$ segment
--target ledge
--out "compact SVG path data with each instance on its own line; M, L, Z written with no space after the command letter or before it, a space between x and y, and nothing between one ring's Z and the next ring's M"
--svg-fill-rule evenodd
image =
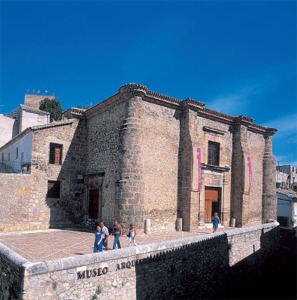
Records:
M205 126L203 128L204 132L205 131L221 135L223 135L227 132L221 130Z
M213 165L202 163L202 169L214 171L221 172L227 172L231 169L229 168L231 167L227 166L222 167Z

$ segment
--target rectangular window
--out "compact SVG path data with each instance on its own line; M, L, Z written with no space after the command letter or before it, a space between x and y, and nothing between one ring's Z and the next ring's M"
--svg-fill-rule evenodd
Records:
M18 159L18 146L16 149L16 159Z
M48 188L47 197L50 198L60 198L60 181L50 181L49 179L48 184Z
M8 161L10 161L10 151L8 154Z
M62 144L50 143L49 164L61 165L62 161L62 149L63 145Z
M220 144L215 142L209 141L208 144L208 164L216 166L219 166L220 154Z

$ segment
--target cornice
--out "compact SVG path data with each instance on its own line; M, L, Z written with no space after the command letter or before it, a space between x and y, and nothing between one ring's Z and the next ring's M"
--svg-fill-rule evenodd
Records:
M21 109L28 112L37 114L42 115L50 115L50 113L48 112L37 109L31 107L26 105L20 104Z
M202 169L204 170L208 170L223 173L221 172L226 172L230 171L230 167L228 166L223 166L225 167L218 166L202 163Z
M68 125L72 124L75 121L72 119L68 119L70 120L64 121L53 122L45 125L41 125L29 127L24 130L14 137L4 145L1 148L0 146L0 151L4 150L6 148L14 143L30 132L34 133L33 132L42 130L50 128Z
M253 123L255 119L241 115L235 117L216 111L205 108L205 103L188 98L182 100L152 91L149 90L146 86L135 83L130 83L120 87L118 93L108 98L85 112L86 117L89 118L97 114L112 108L129 98L134 96L138 96L142 98L142 100L171 108L181 110L181 111L192 110L196 112L198 116L202 117L223 123L235 126L240 124L246 126L250 131L271 136L278 130L262 126Z
M119 93L124 95L131 96L138 96L142 97L146 95L148 91L148 88L145 86L140 84L134 83L131 83L124 85L119 88Z
M67 110L63 113L64 116L69 119L72 118L84 119L85 117L85 111L88 109L84 109L75 107L73 108L71 108Z
M99 103L93 107L85 111L85 115L87 119L88 119L96 115L113 108L125 100L120 93L117 93L112 96Z

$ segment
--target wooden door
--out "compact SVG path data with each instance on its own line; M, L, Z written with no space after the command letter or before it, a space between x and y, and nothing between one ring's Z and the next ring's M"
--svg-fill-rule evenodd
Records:
M99 189L90 189L89 192L89 217L93 219L98 219L99 205Z
M210 200L205 200L205 210L204 221L207 222L211 222L212 212L212 201Z
M211 220L214 213L214 212L218 212L219 214L219 188L212 188L210 187L205 189L205 213L204 220L205 222L209 222L213 221Z

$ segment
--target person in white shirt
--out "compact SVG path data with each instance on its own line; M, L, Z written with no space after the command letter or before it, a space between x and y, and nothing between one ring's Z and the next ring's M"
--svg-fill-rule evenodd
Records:
M108 246L109 231L107 227L105 226L103 221L101 219L100 224L99 222L101 228L104 233L103 242L103 246L104 246L106 250L111 250Z

